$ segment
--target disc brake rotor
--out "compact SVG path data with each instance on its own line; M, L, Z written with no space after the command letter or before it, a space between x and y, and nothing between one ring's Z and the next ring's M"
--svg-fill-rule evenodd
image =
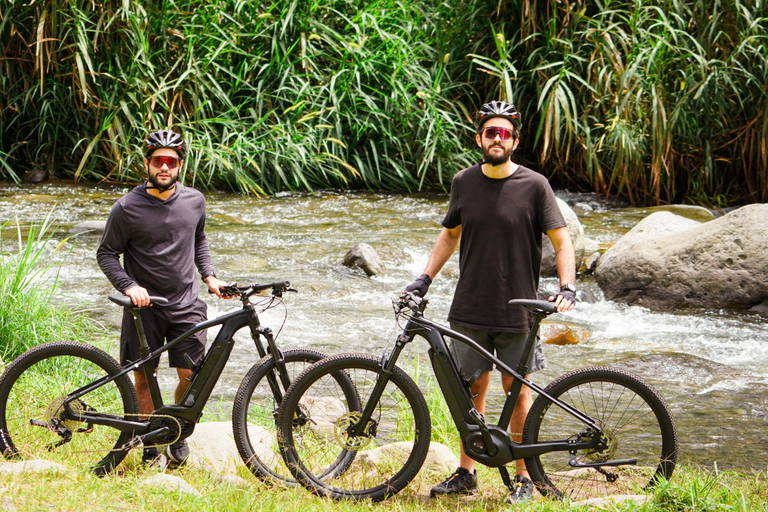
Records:
M349 436L348 431L349 427L359 422L363 414L359 411L352 411L341 416L337 419L334 425L335 436L339 444L349 451L358 451L365 448L371 442L375 436L375 422L371 419L367 425L362 435L354 437Z
M604 462L613 459L618 449L618 442L614 435L609 432L610 431L603 430L598 444L593 450L587 450L586 457L593 462Z

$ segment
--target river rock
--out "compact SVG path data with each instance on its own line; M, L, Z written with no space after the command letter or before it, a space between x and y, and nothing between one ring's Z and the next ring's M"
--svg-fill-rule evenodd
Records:
M359 243L344 255L343 264L348 267L357 267L362 269L369 277L378 274L382 272L382 260L376 251L369 245L365 243Z
M19 474L20 473L34 473L47 472L64 473L67 471L67 467L61 464L55 462L39 459L34 459L34 460L0 463L0 474L7 473Z
M188 494L201 497L203 495L187 482L178 476L164 473L159 473L143 481L139 485L140 487L153 489L156 488L163 488L170 491L175 491L184 494Z
M375 471L375 467L383 461L386 462L391 461L393 457L401 458L408 455L413 448L413 442L398 442L378 447L371 450L363 450L358 453L350 470L365 468L369 471ZM459 460L454 454L451 449L440 443L430 442L428 453L421 470L441 474L452 472L459 464Z
M760 304L768 300L768 237L768 204L755 204L741 208L709 222L701 223L667 212L653 213L640 222L601 257L596 268L596 277L607 298L658 309L693 307L747 309Z
M574 325L546 323L541 325L540 334L543 343L557 345L574 345L582 342L589 338L589 332L585 329Z
M86 232L91 232L100 234L104 232L106 225L106 220L99 220L97 221L87 221L81 222L73 226L69 231L70 233L74 234Z
M26 183L41 183L47 181L49 177L48 173L42 170L38 169L39 170L34 170L27 173L22 177L22 181Z
M580 267L581 261L584 255L585 247L585 240L584 229L573 210L563 200L556 198L557 203L565 219L570 236L574 246L576 261L576 270ZM541 275L547 277L557 276L557 269L553 245L545 233L542 238L542 250Z
M187 462L192 466L222 473L235 473L238 466L243 464L235 443L231 422L205 422L197 424L193 433L188 439L190 451L190 457ZM252 443L255 448L262 444L262 438L252 439ZM258 429L250 428L251 433L259 433ZM265 431L265 438L270 434ZM266 443L271 441L263 440Z

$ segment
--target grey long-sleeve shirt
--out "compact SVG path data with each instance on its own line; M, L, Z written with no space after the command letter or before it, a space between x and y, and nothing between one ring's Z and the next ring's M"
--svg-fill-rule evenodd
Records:
M97 251L98 264L115 288L121 292L137 284L147 289L150 295L160 295L169 300L168 308L185 308L198 298L199 286L195 271L196 267L203 279L214 274L205 228L205 200L200 192L177 183L175 193L165 201L148 194L144 185L138 186L116 201L109 215L101 243ZM123 267L120 263L121 253L123 257Z

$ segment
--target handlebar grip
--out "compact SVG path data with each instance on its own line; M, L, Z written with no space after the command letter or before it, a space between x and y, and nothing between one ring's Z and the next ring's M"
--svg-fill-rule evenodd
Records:
M557 307L554 302L545 301L537 300L517 299L513 299L508 301L508 305L517 305L526 307L532 310L536 310L546 314L550 314L557 313Z

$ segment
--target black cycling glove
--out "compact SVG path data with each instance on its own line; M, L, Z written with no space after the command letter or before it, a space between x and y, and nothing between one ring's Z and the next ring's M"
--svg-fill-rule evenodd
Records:
M412 292L417 295L421 297L425 296L433 280L427 274L423 274L411 284L404 289L408 292Z
M570 290L560 290L554 297L553 301L555 302L557 301L557 297L560 296L568 300L575 305L577 302L576 296L575 292L574 292Z

